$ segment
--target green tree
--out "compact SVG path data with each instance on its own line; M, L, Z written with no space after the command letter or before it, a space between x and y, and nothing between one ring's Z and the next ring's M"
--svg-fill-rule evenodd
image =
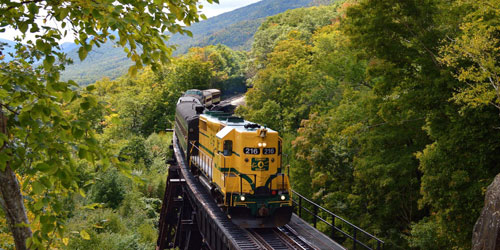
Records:
M442 48L440 61L455 69L455 75L457 79L468 84L461 88L459 92L454 95L453 100L466 107L481 107L485 105L491 105L496 107L500 112L500 40L498 37L500 30L500 12L498 8L500 2L497 0L485 0L481 1L464 1L460 6L473 9L468 15L464 16L463 21L460 25L460 32L454 40Z
M383 119L393 124L398 121L423 121L421 126L426 133L405 133L409 140L416 142L424 142L430 140L427 144L417 143L413 149L419 161L417 176L421 176L419 207L427 218L420 220L414 228L416 233L411 237L426 237L412 240L412 245L416 247L430 246L460 249L469 249L472 228L482 203L482 191L494 175L494 170L499 153L497 142L499 138L498 133L493 132L492 126L497 118L491 109L486 108L478 112L461 112L461 108L452 101L456 90L464 86L453 77L453 71L441 64L438 56L447 37L456 37L461 17L474 9L467 6L443 1L405 2L388 0L380 1L365 0L348 9L344 29L355 46L367 52L365 58L369 58L367 77L373 81L375 93L384 100L378 112ZM425 233L421 230L435 230ZM434 241L425 243L425 239Z
M125 197L126 187L126 182L123 176L120 175L119 172L113 169L110 169L105 172L99 175L96 179L98 180L92 188L91 195L94 202L106 204L109 208L117 209Z
M81 158L93 162L100 160L104 166L111 164L106 152L97 142L92 124L81 116L81 112L100 106L93 96L82 96L74 90L74 81L64 82L59 80L60 72L69 61L64 53L60 53L59 41L67 35L67 31L45 25L40 25L38 21L56 20L60 22L62 28L69 28L75 37L75 42L79 47L78 53L81 60L85 59L89 51L110 39L124 49L127 54L135 63L128 71L133 74L144 65L151 64L155 70L159 63L168 61L172 50L164 43L167 38L164 31L188 33L177 21L183 21L186 25L199 20L197 2L192 0L166 1L102 1L98 2L78 1L29 1L21 2L3 1L0 5L0 32L5 32L5 28L13 28L21 32L16 49L15 60L8 62L0 61L0 96L1 100L0 119L1 128L0 135L0 174L1 204L4 211L17 249L28 249L49 248L58 242L49 239L55 238L55 233L63 237L63 214L59 197L80 190L75 174L74 158ZM25 207L22 191L32 198L27 204L27 208L36 216L34 220L42 226L32 234ZM80 111L76 114L66 113L63 108L81 98ZM38 33L36 40L24 44L20 42L27 34ZM19 186L19 175L23 180L23 187ZM41 62L39 66L32 66L37 61ZM89 234L81 234L86 238Z

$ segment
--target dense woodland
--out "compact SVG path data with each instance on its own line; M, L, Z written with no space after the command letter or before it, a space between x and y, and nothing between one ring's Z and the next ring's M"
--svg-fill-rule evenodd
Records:
M0 152L0 170L10 163L20 183L31 229L34 233L32 248L83 249L152 249L156 243L158 214L164 189L171 134L163 132L172 126L176 99L188 88L220 88L226 96L246 91L246 106L239 107L236 112L245 118L278 130L285 141L286 164L290 169L294 189L385 241L385 249L470 249L473 227L482 207L486 188L500 171L500 90L499 70L500 48L500 0L422 1L373 0L344 0L325 6L294 9L265 19L254 36L250 51L237 51L223 45L191 48L187 53L149 67L132 69L130 74L114 80L104 78L85 88L64 87L44 73L37 72L50 82L34 89L18 83L9 86L8 80L23 74L29 64L14 65L0 60L2 78L0 92L2 112L8 115L10 134L2 133L0 138L8 147ZM12 249L14 245L4 211L0 209L0 248ZM25 89L42 96L53 94L37 103L24 93ZM67 162L53 155L56 150L69 158ZM37 128L41 135L31 136L30 131ZM61 126L62 132L57 132L54 126ZM30 142L41 138L42 144ZM61 143L69 147L53 146Z
M499 48L499 1L364 1L348 1L328 7L295 10L267 19L255 36L252 52L257 73L251 80L253 87L247 94L247 106L238 111L247 118L280 130L289 143L289 156L295 189L314 198L318 202L386 240L388 249L470 249L472 229L482 207L485 189L499 170L500 154L498 70Z

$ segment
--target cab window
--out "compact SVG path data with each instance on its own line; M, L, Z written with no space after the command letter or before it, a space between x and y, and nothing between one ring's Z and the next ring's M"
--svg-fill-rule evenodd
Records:
M223 155L226 156L231 156L232 154L232 150L233 142L230 140L226 140L224 141L223 150Z

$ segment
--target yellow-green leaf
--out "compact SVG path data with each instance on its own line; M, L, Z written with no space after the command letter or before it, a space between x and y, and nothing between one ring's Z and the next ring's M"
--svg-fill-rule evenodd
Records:
M85 230L81 230L80 232L80 236L84 239L86 240L90 240L90 236Z
M40 163L38 164L37 164L35 168L40 171L43 172L49 172L51 170L51 166L45 163Z
M44 185L37 181L32 184L32 189L35 194L41 194L45 188Z

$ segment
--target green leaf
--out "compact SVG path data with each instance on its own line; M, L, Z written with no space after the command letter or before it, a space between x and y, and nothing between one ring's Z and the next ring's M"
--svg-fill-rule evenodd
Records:
M44 204L42 199L41 199L37 201L34 205L35 210L41 210L43 208Z
M7 160L8 162L9 157L6 152L0 152L0 171L4 171L7 165Z
M90 236L85 230L81 230L80 232L80 236L85 240L90 240Z
M129 69L128 71L129 75L134 76L137 74L137 70L138 70L136 65L132 65Z
M84 131L77 128L73 128L72 131L73 136L77 139L79 139L83 136L84 132Z
M53 56L47 56L46 59L49 64L54 64L55 60L55 57Z
M52 168L51 166L45 163L40 163L36 165L35 169L36 169L42 172L49 172Z
M78 155L80 159L86 159L87 155L88 155L88 151L86 149L80 148L78 152Z
M60 10L59 16L60 20L63 20L68 15L69 11L69 9L68 8L64 8Z
M86 197L85 191L83 189L79 189L79 192L82 197Z
M98 208L103 207L101 203L93 203L82 207L84 209L94 210L94 209Z
M88 52L83 46L81 47L80 47L78 51L79 58L82 62L86 57Z
M0 132L0 146L3 146L6 141L7 143L8 139L7 135Z
M66 102L70 102L72 99L74 95L74 92L72 90L68 90L64 92L63 93L63 100Z
M85 101L81 103L80 102L80 107L84 110L88 110L90 107L90 103Z
M9 95L8 91L4 89L0 89L0 99L3 99L9 96Z
M30 29L30 31L31 33L35 33L39 31L40 30L37 24L35 23L30 24L32 25Z
M31 3L28 5L28 9L31 15L32 13L33 15L37 14L39 9L38 7L35 3Z
M42 177L39 179L46 188L51 188L52 186L52 182L50 181L48 177L44 176L45 177Z
M28 23L26 22L20 22L19 25L19 29L22 33L26 33L26 32L28 28Z
M41 183L37 181L36 181L32 183L32 190L34 194L41 194L45 189L44 185Z
M94 85L90 85L86 87L87 92L88 91L91 91L95 89L96 87Z
M72 86L78 87L79 86L75 81L71 80L69 80L68 83L71 87Z
M54 223L48 223L46 224L42 224L42 234L47 234L53 231L55 227Z

